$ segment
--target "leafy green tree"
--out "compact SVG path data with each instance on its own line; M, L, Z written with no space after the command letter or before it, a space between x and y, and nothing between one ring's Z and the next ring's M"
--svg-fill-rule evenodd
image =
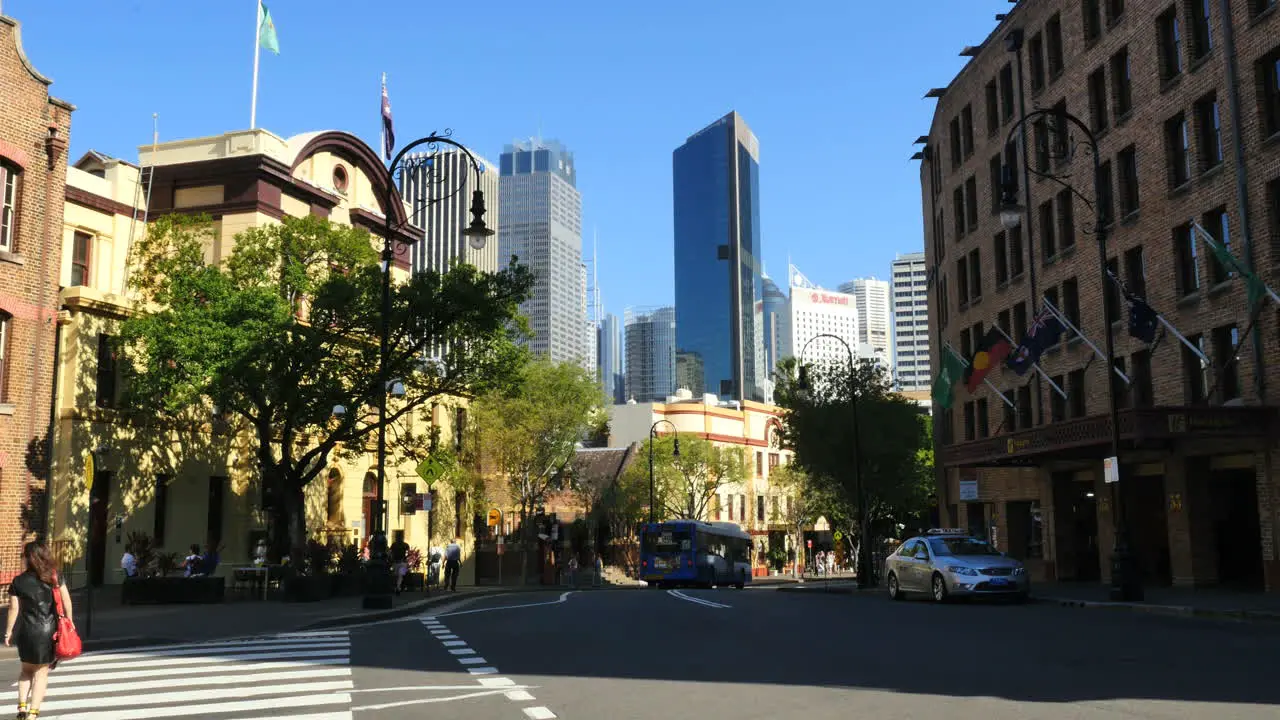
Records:
M231 418L252 442L272 546L278 554L306 545L304 490L336 453L363 454L378 432L379 354L382 273L369 233L314 217L294 218L238 233L231 254L218 264L208 262L206 252L217 243L217 229L208 218L173 214L154 221L132 251L131 285L143 301L122 326L131 405L143 416L202 419L214 413ZM405 392L388 403L389 462L426 455L430 433L414 431L425 405L443 396L467 398L505 385L526 359L513 340L523 326L517 308L533 287L530 271L514 264L496 274L486 274L464 264L443 273L424 272L392 287L387 375ZM426 357L438 341L449 349L441 358Z
M789 502L782 503L778 519L786 528L793 549L799 554L804 543L803 533L804 528L811 525L824 515L833 522L832 517L839 513L839 501L832 493L832 484L815 482L804 469L795 464L777 466L770 472L769 483L782 495L790 498Z
M712 502L723 486L748 480L747 464L740 448L718 446L708 440L689 435L679 435L679 457L674 454L676 435L659 435L654 444L654 477L655 513L658 520L673 518L706 519ZM640 456L627 470L628 484L643 488L644 502L647 510L649 481L648 470L649 440L640 446Z
M896 534L895 525L927 509L928 489L921 486L920 452L927 444L926 427L915 403L892 391L891 381L883 368L869 360L860 360L851 371L847 363L823 363L806 367L806 382L801 384L796 361L790 359L779 364L777 395L779 405L786 409L782 441L795 452L795 463L809 474L817 486L827 489L835 501L828 518L843 517L855 524L859 514L855 467L860 467L870 528L881 537ZM856 395L856 424L853 399Z

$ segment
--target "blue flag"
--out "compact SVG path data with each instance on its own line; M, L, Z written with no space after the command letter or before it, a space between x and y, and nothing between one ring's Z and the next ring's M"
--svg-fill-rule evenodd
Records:
M1044 350L1056 344L1066 328L1056 314L1046 308L1035 316L1021 343L1006 361L1006 366L1020 376L1026 374L1039 360Z

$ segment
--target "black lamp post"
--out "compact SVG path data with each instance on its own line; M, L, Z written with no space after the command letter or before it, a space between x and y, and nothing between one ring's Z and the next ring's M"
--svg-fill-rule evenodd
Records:
M871 547L866 497L864 491L862 471L862 454L860 448L860 439L857 383L856 378L857 367L854 354L848 342L838 336L830 334L819 334L807 341L798 354L799 370L798 386L801 391L809 391L808 369L803 360L805 352L813 342L821 338L831 339L840 343L847 352L849 364L849 389L853 415L852 420L853 440L852 444L856 502L858 507L858 520L859 546L857 574L856 584L859 589L865 589L873 585L870 559Z
M655 492L654 469L654 446L657 435L657 427L663 423L668 424L677 435L673 440L673 456L678 458L680 454L679 449L678 430L672 422L666 419L660 419L651 426L649 433L649 520L650 524L655 523Z
M378 470L374 522L369 543L368 582L363 602L366 609L391 607L394 589L387 553L388 546L386 535L387 505L385 499L386 473L386 428L387 400L392 384L388 375L388 365L391 304L391 269L396 252L393 237L403 227L396 225L392 208L401 200L396 185L396 176L409 168L423 172L423 186L439 188L439 192L426 192L425 206L453 197L465 187L468 169L480 174L484 170L469 150L449 137L447 129L443 135L435 134L410 142L401 149L388 164L383 208L385 220L381 258L383 275L380 324L377 466ZM485 209L483 193L477 186L472 195L472 222L464 231L472 248L481 249L494 232L486 226L484 219ZM443 145L452 146L466 155L467 163L459 177L447 177L442 168L448 164L436 162L434 157ZM407 152L425 145L428 151L426 158L418 158L407 167L404 162Z
M1114 536L1114 545L1111 560L1111 599L1117 601L1142 601L1145 595L1134 565L1129 543L1128 528L1121 489L1119 459L1121 444L1115 380L1115 357L1111 318L1119 318L1116 293L1106 291L1111 281L1107 266L1107 226L1109 221L1102 200L1105 195L1101 184L1100 157L1096 137L1086 123L1066 111L1051 108L1037 110L1022 116L1009 131L1006 144L1011 143L1015 134L1025 123L1046 116L1053 120L1058 148L1050 148L1051 162L1070 162L1076 149L1067 133L1071 124L1085 135L1082 145L1092 154L1094 202L1083 196L1061 176L1038 171L1025 156L1023 160L1025 169L1036 175L1050 178L1068 189L1095 212L1093 232L1097 239L1100 285L1103 289L1103 305L1111 455L1117 481L1111 484ZM1001 222L1008 229L1018 227L1026 209L1017 203L1013 168L1006 165L1002 173L1002 199Z

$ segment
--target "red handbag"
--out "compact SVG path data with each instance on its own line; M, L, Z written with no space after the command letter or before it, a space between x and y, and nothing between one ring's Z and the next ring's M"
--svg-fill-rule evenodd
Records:
M54 637L55 655L59 661L72 659L82 654L82 642L71 619L66 616L62 601L61 588L57 575L54 578L55 584L53 591L58 619L56 631Z

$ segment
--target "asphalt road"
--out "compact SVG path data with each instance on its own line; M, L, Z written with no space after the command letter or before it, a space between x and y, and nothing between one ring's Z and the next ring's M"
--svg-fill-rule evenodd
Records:
M90 653L55 670L42 717L48 720L133 720L170 718L352 720L483 720L757 718L1056 720L1159 718L1230 720L1280 718L1280 625L1232 623L1045 605L893 603L882 595L794 593L757 589L701 591L612 590L571 593L541 592L458 600L421 617L350 628Z
M775 719L922 718L1028 719L1137 718L1275 719L1280 716L1280 626L1147 616L1125 612L1040 605L893 603L879 595L800 594L760 589L702 591L615 590L572 593L533 593L481 599L436 610L430 617L353 629L354 716L379 720L430 717L445 720L693 718Z

